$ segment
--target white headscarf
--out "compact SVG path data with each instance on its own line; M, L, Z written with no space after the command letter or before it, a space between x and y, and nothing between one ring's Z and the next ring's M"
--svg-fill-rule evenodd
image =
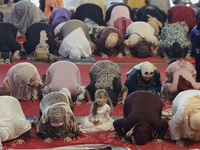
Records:
M141 70L142 76L145 77L152 77L154 74L154 72L157 68L151 63L147 61L143 62L135 66L134 68L138 70Z

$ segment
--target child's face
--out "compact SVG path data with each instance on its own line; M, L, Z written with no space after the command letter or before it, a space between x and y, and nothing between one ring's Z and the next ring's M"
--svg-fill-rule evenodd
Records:
M96 94L95 96L95 100L98 104L99 105L104 105L106 103L107 99L104 95L100 94L102 95L98 94Z

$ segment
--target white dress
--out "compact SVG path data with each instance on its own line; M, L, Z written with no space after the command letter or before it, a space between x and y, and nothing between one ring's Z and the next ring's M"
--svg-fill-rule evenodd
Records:
M86 133L94 133L99 132L112 131L114 130L113 121L114 121L110 116L111 107L107 104L103 105L105 106L98 107L97 112L98 113L94 116L92 112L92 109L90 111L90 115L85 117L81 119L81 123L79 127L81 132ZM99 119L101 123L100 125L96 125L96 127L93 123L94 119ZM92 105L91 109L92 107L93 107Z

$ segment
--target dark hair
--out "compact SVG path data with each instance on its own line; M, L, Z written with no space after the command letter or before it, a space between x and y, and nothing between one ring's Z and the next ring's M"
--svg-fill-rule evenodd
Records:
M149 124L145 123L139 123L135 126L133 134L135 141L136 144L139 145L143 145L147 143L148 141L152 139L152 133L153 129L152 128Z
M153 55L151 51L151 45L150 43L145 40L147 39L143 39L142 41L137 43L133 48L130 48L130 51L132 55L136 57L143 58L152 57Z
M113 109L111 100L110 99L106 90L102 89L100 89L96 91L95 94L96 96L97 94L102 96L103 97L107 97L107 103L111 108L110 117L112 114L112 109ZM93 111L92 111L95 116L97 114L97 110L98 106L99 106L97 102L95 101L93 104Z
M169 58L179 58L183 57L183 50L178 42L175 42L171 48L169 49L165 49L164 51L167 55Z

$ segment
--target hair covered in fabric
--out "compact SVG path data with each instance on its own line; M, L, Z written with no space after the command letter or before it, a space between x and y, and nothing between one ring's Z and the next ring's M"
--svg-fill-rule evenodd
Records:
M151 138L152 140L152 131L153 131L151 126L149 124L145 123L139 123L135 126L133 134L134 135L135 143L138 145L143 145L147 143Z
M23 35L25 35L25 33L28 27L33 23L37 22L42 21L42 20L47 22L47 18L46 18L41 10L33 3L29 1L19 1L14 5L10 14L7 20L4 21L14 24L17 28L18 28L20 33Z
M190 115L190 125L192 129L197 130L199 131L200 129L200 109L196 109L196 111Z
M45 128L44 124L47 125L49 125L50 128L55 127L63 127L63 131L62 132L70 133L71 132L76 132L79 130L77 121L72 110L70 106L70 102L69 101L70 99L68 95L69 94L67 89L65 89L61 92L52 92L46 95L42 100L40 104L40 109L42 113L42 115L39 121L39 123L37 127L37 133L44 132L50 135L50 133L48 133L49 130ZM60 139L60 135L57 135L57 131L55 131L56 133L56 137L58 136ZM66 92L66 94L62 93L65 92Z
M146 61L144 62L143 62L135 66L134 68L138 70L141 70L142 76L145 77L152 77L154 74L155 69L156 71L156 67L151 63L147 61Z
M111 32L106 39L105 43L106 41L106 43L109 47L113 47L117 44L118 40L118 34L113 32L114 33Z
M69 104L69 101L65 94L60 92L52 92L48 94L42 99L42 100L40 104L40 108L42 112L44 110L49 106L59 102L63 102L67 104Z
M195 132L200 130L200 106L199 108L200 104L200 96L198 95L191 97L186 106L184 110L185 114L185 125L188 130L192 132ZM200 140L199 138L198 141Z
M20 13L23 13L27 11L27 7L25 3L18 3L20 4L16 5L15 10L18 15L20 15Z
M16 70L14 74L14 80L20 84L20 86L24 86L31 82L31 80L36 74L36 70L31 67L30 65L26 65L26 63L24 66L20 68L16 68Z
M60 107L53 107L55 108L50 108L49 111L49 118L51 123L57 123L55 124L63 123L65 120L65 115L66 113L64 108Z

